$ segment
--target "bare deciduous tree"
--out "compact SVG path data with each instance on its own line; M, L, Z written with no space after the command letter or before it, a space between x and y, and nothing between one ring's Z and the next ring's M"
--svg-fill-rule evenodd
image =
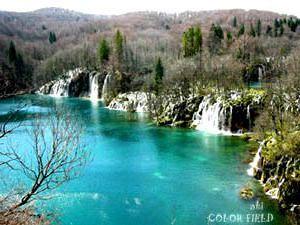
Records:
M73 117L68 112L56 110L48 114L46 119L39 116L33 121L28 131L29 136L31 140L31 145L29 149L23 150L12 147L5 152L1 152L2 158L6 158L5 164L10 169L20 172L28 178L30 182L30 187L27 191L23 191L19 194L20 198L15 198L8 207L4 207L4 211L0 211L0 215L9 216L24 210L24 207L33 201L42 198L42 193L55 189L64 183L75 177L79 174L80 167L84 166L90 160L90 154L82 144L81 140L81 136L83 129L78 120Z
M6 136L21 125L21 122L18 122L17 119L17 115L21 110L25 108L26 105L25 104L21 104L17 106L16 109L12 110L3 116L2 115L3 119L4 120L0 121L0 139L5 137ZM11 124L14 123L13 125Z

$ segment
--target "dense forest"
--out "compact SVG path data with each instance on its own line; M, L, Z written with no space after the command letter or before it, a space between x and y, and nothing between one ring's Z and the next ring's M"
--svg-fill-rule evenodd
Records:
M29 13L20 13L0 12L0 38L1 86L1 95L19 90L35 88L67 71L78 67L91 68L102 70L111 66L128 75L131 81L130 88L140 88L151 79L155 62L158 58L162 60L166 75L164 79L170 82L179 82L179 79L191 79L191 76L204 77L206 81L219 83L221 86L232 85L238 86L243 85L245 80L257 80L257 67L261 64L266 65L267 69L265 78L272 79L281 72L275 69L279 58L286 57L297 50L299 36L298 31L299 19L270 12L234 10L220 11L188 12L177 14L169 14L150 12L131 13L119 16L106 17L87 15L61 9L52 8L39 10ZM220 67L223 72L227 70L231 75L220 75ZM109 52L106 56L103 48L107 48ZM176 69L181 66L181 70Z

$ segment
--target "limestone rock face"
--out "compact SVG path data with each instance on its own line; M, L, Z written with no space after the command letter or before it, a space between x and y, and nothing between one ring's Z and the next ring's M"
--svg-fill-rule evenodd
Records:
M261 144L260 148L253 161L250 165L255 168L255 162L260 161L260 170L252 169L253 173L248 175L254 176L257 179L263 184L263 188L266 194L272 198L277 199L281 208L289 210L294 218L300 219L300 179L300 158L291 157L286 155L274 160L268 160L261 154L262 148L268 148L268 142ZM268 140L272 142L272 139ZM257 157L259 154L259 160Z
M147 93L143 92L131 92L127 93L119 94L117 97L112 100L108 106L109 109L116 110L134 112L148 112L148 102Z
M81 97L88 96L89 94L90 85L89 82L89 73L85 71L77 74L72 78L69 84L68 91L68 96L71 97Z
M204 97L200 96L198 97L190 98L174 104L170 104L166 110L159 116L158 121L157 121L159 125L165 125L179 127L190 127L193 121L193 116L194 114L197 110L199 105L203 98Z

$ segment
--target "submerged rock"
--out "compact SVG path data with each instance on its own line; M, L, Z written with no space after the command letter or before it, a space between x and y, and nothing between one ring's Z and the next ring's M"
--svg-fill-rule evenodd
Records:
M245 187L241 189L240 192L240 197L245 200L250 200L254 198L254 191L249 187Z

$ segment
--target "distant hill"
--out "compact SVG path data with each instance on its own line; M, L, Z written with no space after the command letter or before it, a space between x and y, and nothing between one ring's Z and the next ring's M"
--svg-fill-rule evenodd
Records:
M44 8L33 11L32 13L35 14L42 16L44 16L50 18L55 18L59 20L74 20L78 21L80 20L97 19L106 18L107 16L98 15L86 14L79 12L74 11L66 9L53 7L49 7L51 8Z
M200 24L205 36L209 30L212 23L219 23L225 30L231 29L233 17L237 17L238 24L245 23L255 23L259 18L262 22L263 30L268 24L273 25L274 18L282 18L287 16L276 13L264 11L254 10L245 11L240 9L204 11L194 12L189 11L177 14L171 14L155 12L136 12L115 16L111 16L91 15L60 8L44 8L31 12L27 12L23 13L0 11L0 59L3 58L7 47L10 41L14 41L19 49L27 53L35 60L45 59L59 50L65 49L69 49L76 45L86 42L96 43L100 36L111 36L117 28L121 30L125 33L129 40L134 41L141 39L146 42L150 42L156 40L166 41L170 40L172 45L179 42L183 31L188 27L195 24ZM54 32L57 37L57 41L55 45L51 45L48 40L50 32Z

